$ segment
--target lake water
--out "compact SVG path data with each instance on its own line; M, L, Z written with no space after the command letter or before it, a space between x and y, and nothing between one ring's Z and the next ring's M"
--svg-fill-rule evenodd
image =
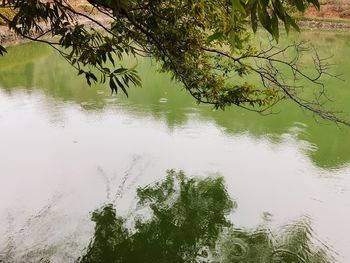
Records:
M230 195L238 204L237 211L230 216L235 224L243 228L253 228L269 219L267 224L276 229L301 219L309 220L314 238L326 246L337 262L350 262L350 129L322 121L318 122L309 114L286 101L279 106L280 114L263 116L235 108L214 112L211 107L196 104L193 99L165 74L157 73L157 64L147 60L138 61L138 66L143 82L143 88L131 88L129 99L122 95L111 96L108 87L89 87L52 49L39 45L27 44L9 48L9 54L0 59L0 258L10 259L14 262L38 262L43 258L49 258L53 262L73 262L87 245L93 234L94 223L90 221L90 213L105 203L113 202L120 214L127 215L135 205L135 189L164 178L166 169L183 170L187 175L196 176L220 175L224 177ZM326 32L306 32L300 37L311 41L323 56L332 55L333 71L344 74L344 81L333 79L325 80L337 108L350 114L350 54L350 35Z

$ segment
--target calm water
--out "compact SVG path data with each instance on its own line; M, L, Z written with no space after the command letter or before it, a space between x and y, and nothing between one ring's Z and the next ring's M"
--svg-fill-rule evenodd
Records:
M230 196L238 205L236 211L229 216L233 223L243 229L251 229L263 223L278 231L298 220L305 220L309 223L314 242L325 245L336 262L350 262L350 128L336 126L330 123L316 122L312 116L287 103L280 106L281 113L265 117L234 108L224 111L213 111L211 107L197 105L168 75L157 73L157 65L147 60L138 61L138 67L143 80L143 88L131 89L129 100L122 96L111 96L107 87L87 87L83 79L77 77L68 65L46 46L27 44L8 49L10 54L0 59L0 263L2 257L13 262L39 262L42 258L57 262L73 262L81 255L94 233L94 223L90 221L90 213L105 203L113 203L120 215L129 215L136 208L135 193L136 188L164 179L167 169L183 170L187 175L203 177L215 175L223 176ZM336 107L350 114L350 75L350 36L344 34L320 32L307 32L301 37L313 41L323 56L332 55L333 71L344 73L344 81L326 79L331 95L337 102Z

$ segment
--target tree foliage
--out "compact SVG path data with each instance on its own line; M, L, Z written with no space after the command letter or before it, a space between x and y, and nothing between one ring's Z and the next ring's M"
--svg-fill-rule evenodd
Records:
M135 67L128 68L123 65L123 58L130 56L149 56L160 62L163 71L171 72L174 79L183 83L184 87L198 102L212 104L216 108L223 108L233 105L263 113L283 99L287 98L292 100L304 109L308 110L323 118L347 124L347 122L337 117L334 112L325 110L322 106L327 99L321 77L326 73L327 65L316 53L314 59L315 67L314 72L308 75L299 68L300 54L306 51L304 45L297 44L281 49L272 44L266 49L256 47L252 42L251 33L257 31L259 24L271 35L271 40L278 41L280 33L280 25L284 25L287 33L291 27L299 31L299 27L290 13L290 6L302 12L310 5L320 8L318 0L220 0L216 1L200 0L88 0L94 11L90 13L80 12L66 0L9 0L2 3L7 7L13 8L15 15L9 18L0 13L0 17L7 22L7 25L19 35L33 41L44 42L56 49L77 71L79 75L84 75L89 85L93 82L107 83L113 92L123 91L127 96L129 85L142 85ZM311 99L302 98L298 92L299 84L295 84L299 78L320 86L316 96ZM258 84L246 81L253 75L261 79ZM280 67L287 67L283 74ZM0 52L4 53L5 49L1 47Z

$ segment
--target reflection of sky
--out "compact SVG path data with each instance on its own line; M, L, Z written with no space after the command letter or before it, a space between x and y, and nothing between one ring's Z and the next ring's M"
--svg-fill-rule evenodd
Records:
M10 240L16 247L23 249L37 245L36 250L46 246L56 246L58 259L64 251L76 257L89 239L93 226L88 220L89 213L106 201L115 200L119 211L125 214L135 205L133 201L135 186L148 184L164 177L166 168L182 169L189 175L204 176L210 174L219 174L224 176L231 196L236 199L238 206L237 212L231 216L235 224L246 227L252 227L262 222L263 212L272 213L272 225L277 226L303 216L310 217L317 236L330 244L347 258L343 262L349 262L350 256L348 250L350 239L345 233L349 233L350 183L348 177L350 169L345 167L337 170L322 170L314 165L307 154L310 144L294 138L292 131L281 136L280 142L274 143L263 137L256 139L245 133L229 135L213 121L199 118L195 112L186 122L169 129L163 119L156 119L148 115L132 114L116 106L101 112L85 112L75 104L54 102L38 93L27 95L23 92L11 97L0 92L0 218L0 251L4 249L4 244Z

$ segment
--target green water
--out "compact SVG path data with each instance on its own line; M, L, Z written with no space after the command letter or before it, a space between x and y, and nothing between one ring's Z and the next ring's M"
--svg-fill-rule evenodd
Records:
M272 227L280 227L300 218L308 218L316 236L331 248L338 262L349 262L350 238L343 233L349 233L350 201L350 129L323 121L319 122L293 104L285 101L276 108L279 114L263 116L236 108L218 111L204 105L197 105L178 83L171 81L169 75L157 73L157 64L149 60L128 61L129 65L136 62L143 81L143 88L132 88L128 98L122 95L112 96L108 88L100 86L89 87L59 56L46 46L29 44L9 48L9 54L0 59L0 234L0 260L3 251L7 256L11 252L15 262L31 251L40 255L48 255L53 262L72 262L80 255L92 236L93 228L89 213L107 202L113 202L120 199L115 205L122 215L128 214L135 205L135 188L163 179L166 169L184 170L188 175L206 176L219 175L224 177L229 194L239 205L237 211L231 216L233 222L243 227L254 228L262 222L263 214L272 217ZM324 79L330 96L336 102L329 104L349 114L350 82L350 35L330 32L304 32L301 38L311 41L323 56L331 56L332 72L343 73L343 81L330 78Z
M197 106L192 99L186 92L181 90L181 85L170 81L168 75L155 73L158 67L147 60L138 60L137 64L143 80L143 88L135 88L130 90L130 98L128 99L123 96L118 97L118 103L128 104L143 109L137 113L158 118L164 118L169 128L186 123L189 113L195 111L201 118L215 122L227 132L233 134L247 132L253 137L269 136L278 140L279 136L301 123L303 127L297 137L307 141L316 147L308 153L313 161L320 167L335 168L347 164L350 160L350 130L324 121L316 120L309 114L303 112L296 106L286 102L276 108L277 115L263 116L235 108L214 112L210 106ZM83 78L77 78L74 71L47 47L29 44L10 49L9 55L0 60L0 78L2 89L11 94L19 90L33 91L38 90L60 101L67 101L76 103L86 110L102 110L109 107L109 101L115 99L110 93L109 89L104 87L87 87ZM350 112L350 107L348 101L350 94L348 73L350 69L350 59L348 55L350 50L349 36L345 34L324 32L303 32L303 39L311 42L317 49L321 56L326 57L332 56L329 61L333 65L330 72L342 75L343 81L333 78L324 78L330 97L335 103L330 102L329 106L345 112L341 116L346 117ZM159 103L161 98L169 99L166 104Z

